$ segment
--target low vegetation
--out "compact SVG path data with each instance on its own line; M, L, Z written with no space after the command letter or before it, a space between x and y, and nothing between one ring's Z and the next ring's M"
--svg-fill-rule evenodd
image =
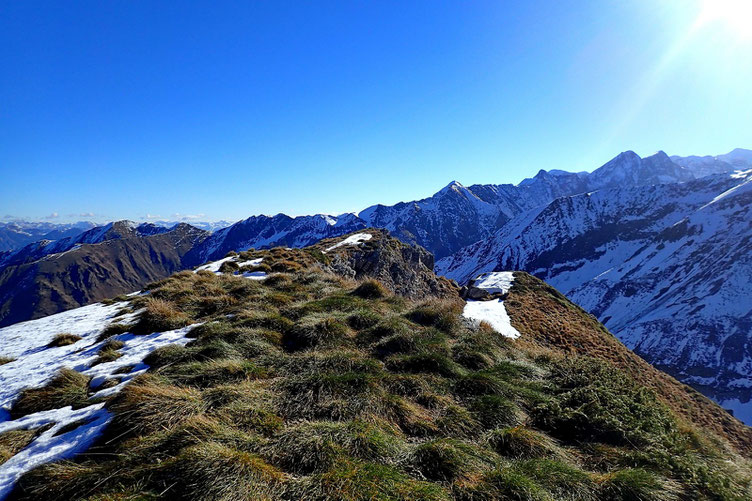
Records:
M744 460L719 442L704 439L650 391L608 362L549 350L532 350L499 336L488 325L472 326L462 321L458 304L445 301L414 302L394 295L376 281L355 282L317 271L315 265L327 256L276 248L239 254L241 261L261 257L275 274L263 282L248 280L231 273L183 272L150 286L148 295L129 299L132 309L145 308L131 331L140 334L203 322L191 331L191 344L159 348L146 359L152 371L135 379L106 404L114 419L97 446L77 459L44 465L24 476L11 497L17 499L155 499L240 500L264 499L431 500L584 500L749 499L749 471ZM88 379L66 370L44 389L25 391L11 412L18 416L46 408L78 404L86 395Z
M61 333L56 335L53 339L48 345L48 347L60 347L69 345L73 344L82 339L82 337L73 334L67 333Z
M10 410L10 414L13 419L37 412L69 406L78 407L89 405L88 398L89 377L71 369L62 368L54 378L43 387L23 390L20 395L14 402Z

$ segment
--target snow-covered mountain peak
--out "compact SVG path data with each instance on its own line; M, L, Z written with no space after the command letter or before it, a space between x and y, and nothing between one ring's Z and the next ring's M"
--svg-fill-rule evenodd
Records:
M438 192L435 195L439 195L451 192L458 192L462 190L466 189L462 184L455 180L453 180Z

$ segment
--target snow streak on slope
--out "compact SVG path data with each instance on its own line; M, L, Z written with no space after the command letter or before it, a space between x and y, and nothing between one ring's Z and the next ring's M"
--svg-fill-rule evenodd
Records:
M340 247L348 245L359 245L362 243L371 239L373 235L366 233L357 233L346 238L340 242L331 246L324 251L328 252Z
M0 366L0 433L12 430L36 428L47 425L53 425L33 440L31 444L0 466L0 499L6 496L20 476L43 463L65 458L86 450L96 439L110 420L110 416L101 403L74 410L70 407L38 412L11 421L8 410L23 389L43 386L63 367L72 369L91 377L91 398L107 396L117 392L131 379L149 368L141 361L152 351L168 344L185 344L190 340L185 336L195 325L175 330L140 336L127 333L111 337L125 344L119 351L123 356L113 361L92 365L105 341L97 341L97 337L123 306L119 303L109 306L94 304L39 319L24 322L0 329L0 355L16 359ZM48 347L49 343L60 333L70 333L83 338L70 346ZM117 317L118 322L131 322L137 313ZM96 391L107 380L118 382L114 386ZM78 427L59 435L60 429L81 422ZM128 372L122 373L124 368L131 368Z
M468 300L463 311L463 316L477 323L484 321L490 324L492 328L505 337L516 339L521 335L512 325L504 304L501 299L496 298L491 300L483 301ZM506 294L514 282L513 272L494 272L483 274L475 280L473 286L487 291L492 294L500 293Z
M223 274L219 270L224 263L229 262L237 263L238 268L258 266L262 263L263 258L259 258L246 261L240 263L238 255L232 255L217 261L210 262L198 267L194 272L195 273L199 271L209 271L218 275ZM252 280L263 280L267 278L267 273L263 271L246 271L240 270L239 275Z

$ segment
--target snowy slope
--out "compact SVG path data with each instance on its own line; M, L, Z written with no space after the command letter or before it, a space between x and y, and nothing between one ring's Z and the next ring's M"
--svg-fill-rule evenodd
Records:
M24 322L0 329L0 355L16 359L0 366L0 433L20 429L32 429L47 425L53 426L35 438L31 444L0 466L0 499L7 495L15 482L22 474L43 463L72 456L87 449L101 433L111 417L101 403L75 410L70 407L37 412L12 421L8 412L13 402L23 389L42 386L64 367L72 369L91 377L90 390L92 398L110 395L120 390L128 381L148 368L142 361L146 355L155 349L172 343L185 344L190 340L185 336L194 326L141 336L126 333L113 337L126 344L119 350L122 356L114 361L92 365L105 341L97 341L97 337L119 311L123 303L106 306L98 303L39 319ZM47 347L54 337L63 332L77 335L83 339L67 346ZM98 389L107 379L119 383L106 389ZM80 422L78 427L58 435L61 428ZM134 313L116 318L118 322L127 322L133 319Z
M134 321L139 312L119 314L124 304L119 302L109 306L98 303L45 317L0 328L0 355L14 360L0 366L0 433L12 430L36 428L47 425L53 426L35 438L31 444L0 466L0 500L6 495L20 476L43 463L68 457L84 451L95 441L110 420L110 415L100 402L74 411L71 407L39 412L12 420L8 411L23 389L41 387L56 375L61 368L69 368L91 377L90 398L104 397L119 392L133 377L146 371L149 367L142 362L149 353L168 344L186 344L191 340L186 336L197 324L174 330L143 335L135 335L128 332L110 337L125 344L118 350L121 356L114 361L94 364L105 341L96 340L102 331L111 322L128 324ZM200 267L196 271L204 270L220 274L219 269L224 262L235 261L241 269L238 274L252 280L264 280L267 273L256 271L243 271L243 267L261 265L262 258L239 262L239 256L232 256ZM71 345L49 347L50 342L60 333L72 334L82 338ZM79 422L83 424L70 431L56 436L61 428ZM105 388L99 388L107 381L112 382Z
M476 243L437 263L436 270L463 283L485 271L516 269L526 270L546 280L596 316L629 347L651 362L720 401L736 408L737 415L751 423L752 357L752 284L752 171L712 176L684 183L606 190L556 200L547 206L518 216L487 240Z

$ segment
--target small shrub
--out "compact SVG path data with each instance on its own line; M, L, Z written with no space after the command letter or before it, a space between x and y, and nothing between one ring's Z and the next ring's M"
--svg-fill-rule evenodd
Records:
M357 287L352 293L354 295L362 298L371 300L386 297L389 293L385 286L380 282L376 280L366 280Z
M59 371L57 375L44 386L40 388L34 388L23 390L12 406L10 412L13 419L37 412L69 406L80 407L88 405L88 389L90 378L72 369L64 368Z
M56 335L53 339L47 346L50 347L60 347L69 345L73 344L82 339L82 337L73 334L67 333L61 333Z

